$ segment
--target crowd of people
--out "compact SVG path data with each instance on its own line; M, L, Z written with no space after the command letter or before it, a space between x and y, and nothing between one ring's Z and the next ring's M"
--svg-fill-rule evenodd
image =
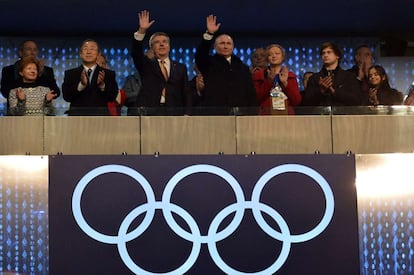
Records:
M145 52L144 42L150 29L155 23L147 10L138 13L138 27L132 38L131 55L137 72L128 77L122 90L118 86L114 71L110 69L97 41L90 39L85 39L78 50L82 65L65 71L61 90L57 85L53 70L37 58L38 50L36 42L32 40L23 41L19 49L19 60L12 64L3 68L1 78L1 93L7 100L8 115L54 115L53 100L62 94L64 100L70 103L68 115L120 115L122 106L128 106L128 115L151 114L231 114L235 109L246 114L272 114L272 109L283 110L292 115L296 106L373 106L411 104L414 100L407 98L404 103L403 94L390 86L385 68L375 63L370 47L366 45L358 46L354 52L354 66L347 70L341 68L342 51L340 47L332 42L324 42L320 48L320 55L323 65L319 72L306 72L303 76L303 91L299 90L298 78L284 63L286 55L283 47L277 43L255 49L251 57L252 63L250 68L234 54L234 42L231 36L221 31L221 25L214 14L206 17L206 29L197 48L195 56L195 67L197 74L193 79L188 79L187 66L170 58L170 36L163 32L155 32L148 38L149 50Z

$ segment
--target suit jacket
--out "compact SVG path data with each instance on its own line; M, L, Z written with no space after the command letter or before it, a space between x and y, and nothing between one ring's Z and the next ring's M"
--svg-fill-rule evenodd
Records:
M115 77L115 72L101 67L97 66L92 75L91 83L88 83L86 87L83 91L78 91L78 86L81 78L81 74L84 69L82 66L65 71L64 80L62 87L63 98L70 103L69 115L108 115L107 102L115 100L118 92L118 86ZM105 87L103 92L97 85L98 72L102 70L105 72Z
M165 104L166 107L187 107L191 106L191 97L188 93L187 87L188 83L187 69L184 64L171 60L170 71L168 79L166 81L161 71L158 60L155 58L148 58L143 51L143 41L138 41L134 39L132 45L131 53L135 66L141 77L142 83L142 87L137 97L136 104L139 107L160 107L160 100L163 88L166 87Z
M11 65L7 66L2 69L1 86L1 93L7 100L11 89L17 88L22 79L18 72L20 60ZM55 92L57 98L60 94L60 89L57 84L55 79L54 72L52 68L47 66L44 66L43 70L40 76L38 77L37 82L39 86L43 86L47 87Z

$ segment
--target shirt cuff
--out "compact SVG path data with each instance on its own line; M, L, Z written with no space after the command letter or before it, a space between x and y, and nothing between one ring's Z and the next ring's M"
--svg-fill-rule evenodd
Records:
M138 31L134 33L134 38L135 40L142 41L144 39L145 35L145 32L144 34L138 33Z
M84 89L87 87L80 82L79 83L77 89L79 92L84 90Z
M101 91L104 91L106 86L105 87L105 82L102 86L98 87Z
M206 31L203 35L203 38L206 40L212 40L214 36L215 35L210 34L207 32Z

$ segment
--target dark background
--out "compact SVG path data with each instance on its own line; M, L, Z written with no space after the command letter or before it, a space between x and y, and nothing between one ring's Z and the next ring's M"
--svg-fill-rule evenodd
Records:
M25 35L30 34L53 35L59 34L68 35L78 35L86 33L106 34L108 35L129 33L137 28L138 21L137 12L144 9L151 11L151 17L157 20L153 28L173 33L191 34L205 31L205 17L211 13L217 15L224 31L254 34L270 34L282 36L347 35L391 37L411 40L414 32L414 19L411 15L414 5L412 0L395 0L391 1L379 0L316 0L312 1L304 0L264 0L260 1L234 0L229 1L221 0L198 1L168 0L48 0L32 1L0 0L0 34L5 35Z
M383 56L414 56L414 19L411 15L414 5L413 0L395 0L391 1L379 0L289 0L264 0L260 1L234 0L229 1L221 0L198 1L176 0L48 0L31 1L0 0L0 36L24 36L29 37L50 36L83 36L94 37L99 36L122 37L129 36L137 29L138 23L137 13L144 9L150 10L152 18L157 20L150 31L164 31L175 37L193 36L205 31L205 19L208 14L215 14L222 23L222 30L238 37L275 37L279 39L289 37L299 38L328 36L335 37L373 37L379 39Z

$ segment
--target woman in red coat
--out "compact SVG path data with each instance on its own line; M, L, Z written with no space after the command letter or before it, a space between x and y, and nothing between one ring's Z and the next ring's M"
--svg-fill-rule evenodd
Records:
M287 106L289 114L293 114L293 106L298 106L301 102L301 96L298 85L296 75L285 66L283 64L285 57L285 52L282 46L275 44L271 44L266 49L267 53L268 67L255 72L253 76L257 97L263 113L271 113L272 106L272 102L270 94L271 90L277 85L281 86L282 92L287 96Z

